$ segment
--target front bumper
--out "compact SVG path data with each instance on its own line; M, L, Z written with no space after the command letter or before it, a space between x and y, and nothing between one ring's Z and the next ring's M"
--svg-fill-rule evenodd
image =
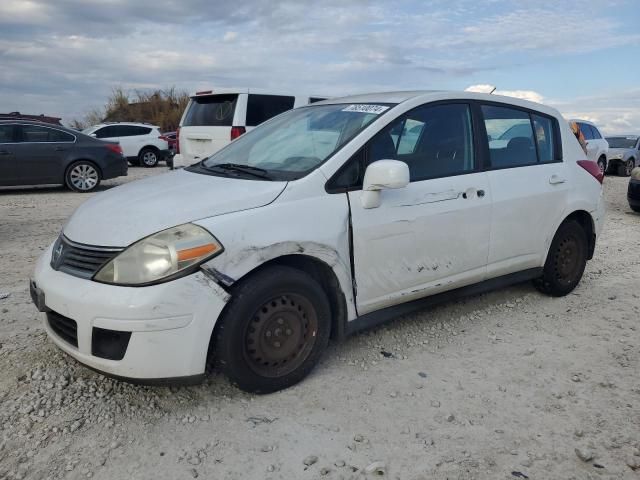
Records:
M171 282L145 287L122 287L98 283L53 270L50 265L51 247L37 261L32 288L32 298L43 314L44 327L48 335L58 347L88 367L111 376L149 383L160 383L168 379L190 378L204 375L209 342L213 328L229 297L228 293L201 271ZM131 333L122 360L113 360L93 355L92 338L96 329ZM77 348L51 320L52 314L77 323Z

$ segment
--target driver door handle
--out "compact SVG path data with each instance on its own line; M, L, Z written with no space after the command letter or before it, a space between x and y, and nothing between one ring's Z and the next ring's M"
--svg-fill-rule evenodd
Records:
M559 176L554 174L549 179L549 183L552 184L561 184L566 182L567 181L563 178Z

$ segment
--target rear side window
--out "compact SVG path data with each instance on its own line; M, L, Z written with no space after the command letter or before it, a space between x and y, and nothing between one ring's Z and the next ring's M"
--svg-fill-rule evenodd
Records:
M75 139L73 135L61 131L34 125L21 125L22 133L22 142L29 143L29 142L36 143L63 142L73 142Z
M532 114L531 116L535 132L535 136L539 162L544 163L554 162L556 159L556 150L554 130L554 122L548 117Z
M506 168L537 164L536 148L531 121L528 113L517 109L488 105L482 105L482 112L487 133L489 148L490 164L492 168Z
M152 128L139 126L132 126L122 125L117 127L118 137L135 136L145 135L149 134L152 130Z
M4 124L6 125L0 125L0 143L12 143L15 141L14 136L14 126L12 125L8 125Z
M583 123L578 122L578 125L585 139L586 140L590 140L594 139L594 135L590 125Z
M593 133L594 140L595 139L602 139L602 136L596 126L590 126Z
M320 97L310 97L309 99L309 103L315 103L321 101L326 100L326 98Z
M246 126L256 126L277 115L293 108L296 97L288 96L266 95L260 95L250 94L248 97L246 120Z
M184 119L183 126L187 127L192 126L232 126L238 95L236 94L227 94L223 95L212 95L197 97L192 97L190 102Z

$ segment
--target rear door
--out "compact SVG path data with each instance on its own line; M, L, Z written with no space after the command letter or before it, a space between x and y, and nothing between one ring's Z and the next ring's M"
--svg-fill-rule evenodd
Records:
M133 125L119 125L117 128L119 141L124 153L125 157L137 157L141 149L147 144L148 136L151 132L153 128Z
M484 278L488 253L491 218L491 202L487 174L479 170L474 139L470 106L465 103L421 106L405 114L375 136L364 149L365 165L383 159L399 159L409 164L410 182L406 188L382 191L381 204L378 208L365 209L361 201L362 190L348 192L352 218L354 267L357 289L357 307L360 314L480 281Z
M507 143L488 141L488 176L492 194L493 206L491 225L491 239L487 275L493 277L541 266L546 254L545 246L567 203L569 180L562 157L559 127L555 118L503 104L484 104L480 108L487 138L500 138L506 131L517 131L519 136L511 136Z
M14 151L17 173L23 184L33 184L62 183L64 176L65 158L75 142L75 136L64 131L38 125L20 124L18 128L18 143L15 144Z
M231 133L240 94L216 94L214 95L197 95L191 98L184 115L180 129L180 151L187 165L211 155L231 142Z
M6 186L11 185L16 185L16 179L19 178L19 167L16 163L15 158L16 126L13 124L0 124L0 185Z

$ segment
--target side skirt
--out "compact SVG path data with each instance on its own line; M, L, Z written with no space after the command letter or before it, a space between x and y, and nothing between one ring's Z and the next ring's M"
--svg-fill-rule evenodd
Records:
M533 268L483 281L478 283L433 295L365 314L347 323L346 328L346 335L348 335L383 324L397 317L460 298L483 293L532 280L541 277L543 272L543 268Z

